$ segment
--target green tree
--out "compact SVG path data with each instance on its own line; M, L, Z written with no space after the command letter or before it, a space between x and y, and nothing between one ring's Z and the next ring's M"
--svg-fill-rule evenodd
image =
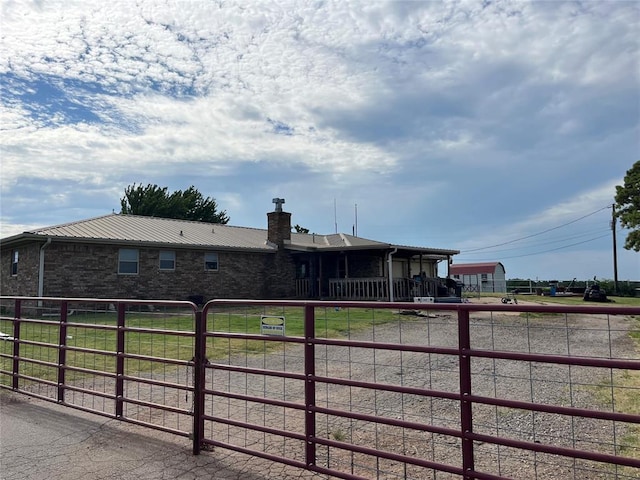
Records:
M139 215L190 220L211 223L226 224L230 221L226 211L218 211L218 206L214 198L204 197L193 185L184 191L180 190L169 193L167 188L149 184L145 187L134 184L125 188L125 193L121 200L121 213Z
M628 250L640 251L640 159L626 172L623 186L616 186L615 204L616 210L616 217L620 219L621 226L631 230L625 241L624 248Z
M309 229L303 227L298 224L297 223L294 227L296 233L300 233L307 234L309 233Z

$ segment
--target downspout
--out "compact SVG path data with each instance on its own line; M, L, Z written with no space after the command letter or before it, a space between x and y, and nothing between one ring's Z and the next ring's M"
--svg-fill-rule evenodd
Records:
M393 288L393 276L392 261L392 257L397 251L397 247L394 247L392 251L388 253L388 259L387 257L388 266L388 270L389 292L389 301L392 302L394 301Z
M41 246L39 254L39 264L38 287L38 297L44 297L44 265L45 255L44 250L50 245L52 241L51 237L48 237L46 242Z

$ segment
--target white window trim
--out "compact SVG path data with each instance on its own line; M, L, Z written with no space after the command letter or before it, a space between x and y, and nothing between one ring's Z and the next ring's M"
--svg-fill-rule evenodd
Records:
M176 252L172 250L161 250L159 253L159 261L158 266L159 270L164 271L175 271L176 267ZM168 253L172 254L172 258L171 261L173 262L173 266L170 268L163 267L162 264L163 261L162 256L163 253ZM168 261L168 259L164 259L164 261Z
M204 270L207 272L215 272L219 271L219 256L217 252L206 252L204 255ZM216 261L215 260L216 266L216 268L207 268L207 259L207 255L215 255Z
M131 248L120 248L118 251L118 265L117 267L118 275L125 275L127 276L138 275L140 270L140 266L139 249ZM122 272L121 267L122 263L131 264L135 262L131 261L127 260L125 261L121 260L121 253L123 250L136 251L136 258L135 263L136 267L136 272Z
M14 277L18 275L19 257L19 251L17 250L13 250L11 256L11 264L10 268L11 276L15 276ZM14 271L15 268L15 273Z

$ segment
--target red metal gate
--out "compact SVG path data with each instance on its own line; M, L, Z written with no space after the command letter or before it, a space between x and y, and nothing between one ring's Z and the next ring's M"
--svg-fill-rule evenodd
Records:
M193 360L195 332L196 306L190 302L142 301L115 299L63 299L19 297L0 297L1 316L0 321L0 387L22 392L38 398L97 414L188 437L192 434Z
M636 478L640 467L640 444L632 439L640 432L638 405L631 399L640 393L638 349L638 308L454 304L279 302L217 300L207 304L203 310L202 367L196 380L199 445L215 445L339 478L444 478L485 479L510 478ZM222 344L223 357L214 352ZM268 330L260 331L266 320Z
M216 446L336 478L462 478L466 479L637 478L640 467L640 359L640 307L595 306L446 304L214 300L200 310L188 302L73 299L0 298L0 386L84 410L192 438L195 455L207 446Z

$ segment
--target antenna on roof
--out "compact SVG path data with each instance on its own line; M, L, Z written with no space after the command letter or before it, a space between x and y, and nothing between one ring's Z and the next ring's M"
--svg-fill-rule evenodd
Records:
M357 207L357 203L355 203L355 223L354 232L354 236L358 236L358 216Z

